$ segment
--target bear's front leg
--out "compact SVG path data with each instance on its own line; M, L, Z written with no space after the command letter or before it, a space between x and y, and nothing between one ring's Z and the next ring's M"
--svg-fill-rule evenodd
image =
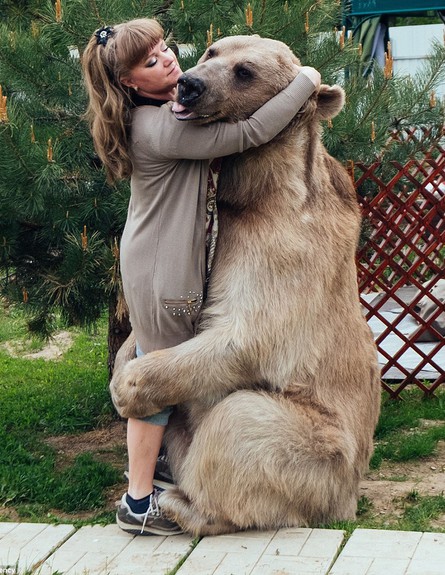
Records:
M236 389L248 388L262 380L255 367L248 359L256 355L235 342L231 336L232 329L229 334L207 329L195 337L174 347L149 353L130 361L113 376L110 386L113 401L117 410L122 417L144 417L157 412L165 407L200 399L214 403Z
M162 368L168 360L163 356L168 355L169 350L160 350L129 361L114 373L110 385L110 390L113 402L119 414L123 417L145 417L161 411L164 407L178 403L179 394L177 388L169 378L168 371Z

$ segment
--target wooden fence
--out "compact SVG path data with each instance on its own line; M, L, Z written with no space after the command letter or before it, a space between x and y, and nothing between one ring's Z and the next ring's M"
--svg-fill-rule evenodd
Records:
M358 164L349 167L363 212L363 236L358 256L358 276L360 296L367 320L375 335L381 369L382 386L393 397L398 397L401 391L409 385L416 385L427 395L431 395L445 380L445 339L439 330L445 313L444 300L439 300L436 291L445 281L444 263L445 253L445 149L437 144L419 159L412 159L403 165L397 162L385 165L385 176L382 175L382 165L377 162L369 166ZM423 317L421 310L425 301L437 304L430 317Z

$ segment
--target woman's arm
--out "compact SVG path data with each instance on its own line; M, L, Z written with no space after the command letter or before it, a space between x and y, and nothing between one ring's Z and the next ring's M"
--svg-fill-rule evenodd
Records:
M150 138L146 142L155 154L166 159L206 159L239 153L251 147L259 146L271 140L288 125L297 112L320 84L320 75L314 68L304 67L289 85L261 107L248 119L237 123L219 122L206 125L195 125L191 123L176 120L169 107L164 106L159 109L156 119L161 122L159 127L153 125L153 117L146 131L142 122L136 120L133 125L133 140L143 145L143 132Z

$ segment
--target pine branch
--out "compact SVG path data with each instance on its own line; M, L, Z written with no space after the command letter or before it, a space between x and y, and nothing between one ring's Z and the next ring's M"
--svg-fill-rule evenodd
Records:
M380 89L374 96L372 101L365 114L361 118L360 123L357 128L366 123L366 121L370 119L375 111L380 107L381 100L383 95L387 92L389 83L388 80L385 80ZM352 129L351 135L353 135L357 130Z
M20 168L30 178L34 178L34 173L30 170L25 158L22 156L21 151L14 141L12 135L12 131L13 127L10 123L9 125L0 130L0 137L2 142L3 154L4 156L4 146L7 145L12 152L15 159L15 163L16 167Z

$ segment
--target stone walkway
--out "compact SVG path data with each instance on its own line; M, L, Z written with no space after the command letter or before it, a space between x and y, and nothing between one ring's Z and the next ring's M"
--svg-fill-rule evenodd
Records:
M167 575L183 561L176 573L180 575L445 575L445 534L357 529L343 547L345 532L338 530L291 528L270 532L248 532L204 538L193 547L193 539L187 535L164 537L131 537L114 526L86 526L76 530L73 526L24 523L0 523L0 575L32 574L39 575L145 575Z

